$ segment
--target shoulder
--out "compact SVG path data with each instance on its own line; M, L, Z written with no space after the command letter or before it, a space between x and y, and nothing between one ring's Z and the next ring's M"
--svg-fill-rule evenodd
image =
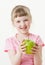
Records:
M37 43L39 43L41 41L42 42L40 35L36 34L30 33L30 39Z
M32 33L30 33L30 35L32 38L36 38L36 40L39 36L40 38L40 35Z
M6 41L11 41L15 38L12 36L7 38L6 37Z
M6 42L11 42L16 41L16 37L15 36L11 36L7 38L6 37Z
M40 35L34 34L31 33L31 35L33 39L33 41L34 39L36 43L42 46L45 46L45 45Z

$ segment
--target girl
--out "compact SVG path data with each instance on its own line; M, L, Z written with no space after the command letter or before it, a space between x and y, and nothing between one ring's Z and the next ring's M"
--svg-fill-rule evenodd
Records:
M30 33L29 30L32 22L32 18L29 8L25 6L21 5L16 5L18 6L14 7L11 13L12 25L13 23L14 27L17 27L15 28L19 31L18 32L15 36L11 37L10 38L6 40L6 47L5 45L6 49L5 47L5 52L8 52L12 65L42 65L42 47L43 43L40 37L40 36ZM24 41L25 39L29 39L34 41L36 45L36 46L32 48L32 54L27 54L25 53L26 47L27 46L23 43L23 39Z

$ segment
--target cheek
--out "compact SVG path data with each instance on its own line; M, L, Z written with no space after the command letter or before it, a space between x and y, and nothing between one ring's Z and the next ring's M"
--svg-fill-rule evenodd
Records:
M26 26L31 26L29 25L31 24L29 20L26 24L28 25Z
M19 28L19 25L16 25L16 28Z
M17 29L18 28L18 24L16 23L14 23L14 25Z

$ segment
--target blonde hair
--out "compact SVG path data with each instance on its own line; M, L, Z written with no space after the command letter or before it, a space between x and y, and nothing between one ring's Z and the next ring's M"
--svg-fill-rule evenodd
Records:
M19 17L22 16L30 16L30 19L32 19L32 18L29 8L25 6L21 5L16 5L18 6L14 7L11 13L11 20L14 21L14 18L18 17L19 15Z

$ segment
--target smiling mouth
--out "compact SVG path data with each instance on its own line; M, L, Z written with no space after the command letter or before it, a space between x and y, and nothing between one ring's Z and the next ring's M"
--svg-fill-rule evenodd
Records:
M22 28L19 28L23 30L24 30L28 27L26 26Z

